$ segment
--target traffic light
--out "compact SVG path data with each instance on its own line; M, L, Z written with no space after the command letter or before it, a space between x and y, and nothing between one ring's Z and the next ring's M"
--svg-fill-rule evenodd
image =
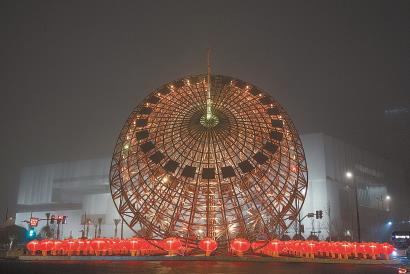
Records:
M28 232L28 238L30 239L32 239L36 238L36 233L34 228L32 227L31 227Z
M32 227L37 227L38 225L39 219L34 217L31 217L29 223L31 228Z
M315 216L316 214L316 219L322 219L323 217L323 211L321 210L317 210Z

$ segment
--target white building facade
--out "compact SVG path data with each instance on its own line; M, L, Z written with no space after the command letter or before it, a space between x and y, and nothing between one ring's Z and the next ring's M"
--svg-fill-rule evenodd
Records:
M354 196L355 184L357 184L358 191L360 220L363 240L375 240L383 236L383 224L389 215L388 187L394 180L404 180L404 173L397 169L390 163L381 158L346 144L332 137L320 133L301 136L307 160L309 183L306 199L300 214L301 219L309 213L322 209L323 219L306 218L301 222L304 227L304 236L315 235L324 240L329 236L350 238L357 239L356 207ZM111 237L115 236L115 230L114 219L121 219L110 195L108 176L111 159L106 158L54 164L24 168L21 174L18 197L18 212L16 216L16 224L27 227L25 220L29 220L31 216L39 218L46 218L46 212L56 216L61 215L67 216L67 224L59 225L60 238L87 236L91 239L95 236ZM134 233L124 224L122 229L121 221L118 225L117 236L131 237ZM298 228L291 227L288 231L289 236L293 236ZM37 234L47 222L42 220L37 229ZM53 223L51 227L56 238L57 225ZM349 179L345 177L347 170L353 174L353 178Z

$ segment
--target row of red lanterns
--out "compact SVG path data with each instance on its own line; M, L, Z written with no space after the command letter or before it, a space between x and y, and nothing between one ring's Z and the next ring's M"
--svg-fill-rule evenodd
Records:
M301 241L295 240L287 241L273 240L271 241L259 241L252 243L252 248L254 252L272 256L286 255L295 256L302 256L310 258L314 258L317 255L323 257L328 257L342 259L348 259L349 257L358 258L360 257L376 259L378 257L388 259L395 248L390 244L386 243L366 242L359 243L355 242L338 242L316 241Z
M97 238L92 240L84 239L50 240L32 241L27 244L28 250L34 253L41 251L42 255L116 255L157 255L164 254L164 250L170 255L174 255L180 253L190 253L197 245L185 245L185 243L176 237L171 237L163 240L146 240L142 238L132 238L124 240L105 238ZM278 240L266 241L258 241L251 243L247 239L238 238L230 241L230 248L233 253L240 256L251 248L254 253L272 256L286 255L291 256L303 256L313 258L317 255L324 257L340 258L357 257L360 255L364 258L370 257L374 259L378 256L387 259L394 249L392 245L385 243L330 242L324 241L282 241ZM203 251L207 257L218 248L218 244L214 239L208 238L204 238L199 242L197 247Z
M90 240L86 239L77 239L55 240L46 239L41 241L35 240L31 241L27 244L27 248L33 255L40 251L43 256L50 255L107 255L126 255L130 254L131 256L142 255L155 255L164 254L165 250L170 256L185 251L190 251L197 246L185 245L180 239L173 237L162 240L146 240L142 238L132 238L124 240L105 238L98 238ZM205 252L208 257L217 247L217 243L214 239L206 238L199 242L198 247Z

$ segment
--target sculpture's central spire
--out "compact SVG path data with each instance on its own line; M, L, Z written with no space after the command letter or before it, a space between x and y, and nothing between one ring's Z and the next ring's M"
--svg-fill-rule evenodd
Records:
M206 109L206 113L203 117L202 116L200 121L203 126L208 127L212 127L216 126L219 122L219 121L218 117L214 114L212 109L211 90L211 72L210 57L211 49L208 49L207 60L207 69L208 67L207 74L207 90Z

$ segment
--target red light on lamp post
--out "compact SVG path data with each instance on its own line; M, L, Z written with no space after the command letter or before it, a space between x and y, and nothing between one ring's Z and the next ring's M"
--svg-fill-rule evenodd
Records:
M243 252L247 251L250 247L250 242L247 240L242 238L239 238L232 240L230 246L233 251L237 253L238 256L242 256L243 254Z
M201 240L198 245L201 250L205 251L205 255L208 256L215 250L216 250L218 245L216 241L213 239L209 238L205 238Z

